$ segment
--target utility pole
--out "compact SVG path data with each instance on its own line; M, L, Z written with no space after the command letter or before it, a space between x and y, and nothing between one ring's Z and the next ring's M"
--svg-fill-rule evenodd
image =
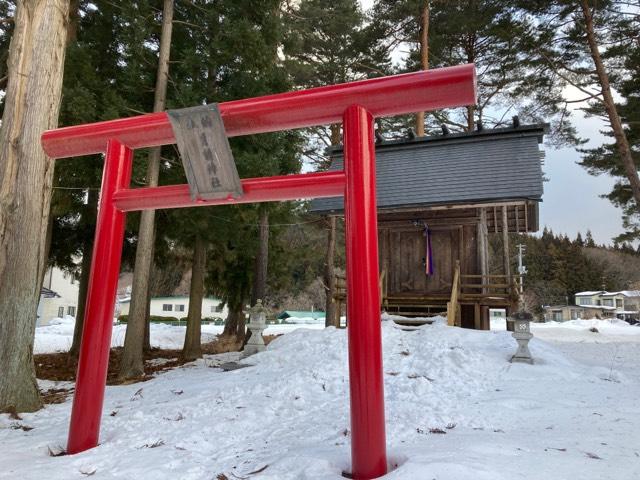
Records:
M527 272L527 268L523 264L523 259L526 248L525 244L517 244L518 252L518 262L519 284L519 288L521 297L523 294L523 277Z

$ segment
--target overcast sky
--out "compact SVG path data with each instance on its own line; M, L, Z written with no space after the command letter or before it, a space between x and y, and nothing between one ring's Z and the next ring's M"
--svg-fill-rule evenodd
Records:
M550 181L544 184L543 202L541 206L541 226L546 225L556 232L564 232L573 238L578 231L585 232L588 228L592 231L595 241L599 243L610 243L613 236L623 232L621 217L621 210L613 206L608 200L598 197L609 192L614 183L613 177L603 175L595 177L588 174L585 169L575 163L580 160L580 154L574 149L566 149L556 150L545 145L546 159L543 170ZM585 119L576 113L574 122L581 137L590 139L588 146L598 146L605 142L612 142L598 131L603 129L603 123L594 118Z
M544 184L543 202L540 207L540 231L546 225L557 233L566 233L573 239L579 230L584 234L587 230L591 230L596 243L611 243L611 239L622 232L621 211L599 196L609 192L615 180L608 176L593 177L577 164L581 155L574 149L570 148L557 150L545 145L546 158L544 168L545 176L550 180ZM574 114L573 121L580 137L590 139L588 146L598 146L604 142L605 138L600 132L603 128L602 122L593 118L586 119L578 112ZM359 0L364 9L371 7L373 0Z

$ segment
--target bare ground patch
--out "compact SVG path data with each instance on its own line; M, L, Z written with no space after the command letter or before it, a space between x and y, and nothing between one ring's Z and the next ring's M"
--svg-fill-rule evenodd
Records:
M78 359L65 352L38 354L34 356L37 378L52 381L75 381ZM153 348L144 354L145 364L145 375L135 381L145 381L153 377L157 373L178 367L188 362L183 359L181 350ZM216 340L202 345L203 354L216 354L239 351L243 345L232 337L224 337L220 336ZM131 381L122 382L117 378L120 367L123 348L117 347L110 350L109 364L107 378L107 385L117 385L125 383L136 383ZM44 403L62 403L73 389L60 388L54 388L41 391ZM277 336L265 336L264 340L266 345ZM164 362L152 362L157 359L164 359Z

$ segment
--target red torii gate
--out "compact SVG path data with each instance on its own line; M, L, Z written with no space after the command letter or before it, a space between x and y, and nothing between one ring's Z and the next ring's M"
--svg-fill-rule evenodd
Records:
M176 143L169 118L165 112L50 130L41 135L43 148L50 157L59 158L104 153L105 159L80 354L67 448L69 455L98 446L98 442L112 331L112 322L124 233L125 215L128 211L344 196L347 264L347 301L353 478L369 479L384 475L387 470L385 435L380 313L375 166L374 118L474 104L476 100L475 68L470 64L222 103L218 105L229 137L344 122L344 171L288 175L242 180L243 195L237 199L191 200L188 184L130 189L133 149Z

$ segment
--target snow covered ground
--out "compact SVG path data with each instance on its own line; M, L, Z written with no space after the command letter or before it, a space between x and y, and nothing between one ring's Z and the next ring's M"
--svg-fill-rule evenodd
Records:
M36 333L34 343L34 353L49 353L66 351L70 349L73 339L74 321L72 317L54 319L55 324L36 328ZM152 347L167 349L181 349L184 341L186 326L174 326L166 324L151 323L150 340ZM288 333L298 328L323 329L325 324L316 323L311 325L294 324L271 325L265 330L264 335L274 335ZM223 330L223 326L209 325L202 325L202 342L206 343L214 340ZM123 346L126 332L126 323L113 326L112 341L112 347Z
M388 453L392 471L383 478L428 480L597 479L630 480L640 478L640 328L614 323L597 323L598 333L590 332L590 321L532 326L536 338L530 343L536 365L508 363L516 344L508 332L497 330L485 332L446 327L439 322L410 331L398 329L391 321L384 321L383 330ZM47 451L65 445L71 401L28 414L19 421L0 414L0 478L43 479L99 478L177 480L226 479L339 479L350 464L346 331L331 329L322 330L298 329L273 341L266 351L242 361L253 366L225 373L215 366L238 357L236 353L210 357L162 374L147 382L107 388L100 447L74 456L50 457Z

